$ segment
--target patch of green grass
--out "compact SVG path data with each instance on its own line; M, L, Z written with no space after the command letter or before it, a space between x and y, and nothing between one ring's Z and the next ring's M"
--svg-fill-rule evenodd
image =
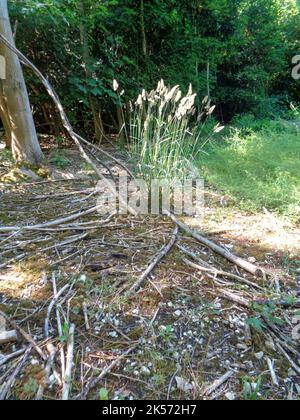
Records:
M71 160L67 159L61 152L56 154L52 155L49 160L51 164L57 167L57 168L64 169L70 166L70 161Z
M11 151L7 149L1 149L0 152L0 163L9 162L13 162L13 156Z
M249 210L259 210L265 207L270 210L276 210L283 214L299 219L300 209L299 205L300 201L300 134L294 129L279 123L273 123L254 132L251 126L247 131L246 128L232 129L229 135L220 143L209 145L205 152L198 158L198 164L203 175L209 183L217 187L233 198L243 208Z

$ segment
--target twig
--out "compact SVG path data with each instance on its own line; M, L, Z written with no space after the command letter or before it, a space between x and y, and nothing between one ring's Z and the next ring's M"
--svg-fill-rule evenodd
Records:
M56 313L57 323L58 333L59 337L62 337L63 333L61 321L61 319L58 307L56 305ZM61 369L61 377L63 378L65 374L65 357L63 347L60 348ZM52 274L52 283L54 296L57 296L57 290L55 273L54 271Z
M50 338L49 337L49 321L52 310L55 305L56 305L59 298L70 286L69 284L66 284L54 297L51 302L48 308L44 326L44 334L46 339Z
M45 369L45 375L44 384L40 385L36 395L36 400L41 400L43 397L44 391L47 385L48 385L49 379L53 365L55 360L56 352L56 348L51 344L50 343L47 347L48 353L49 351L49 356Z
M19 375L27 361L29 355L32 349L30 346L26 351L22 359L18 365L17 366L13 373L10 377L8 381L5 382L1 389L0 394L0 400L5 400L10 390L15 382L18 375Z
M67 401L65 400L69 400L69 398L72 382L73 359L74 355L74 341L75 325L71 324L69 331L68 344L66 362L66 367L65 374L63 378L63 385L62 400Z
M223 298L239 305L243 306L247 308L250 308L251 306L250 302L244 298L236 295L232 293L229 291L222 289L217 289L214 291L209 291L209 293L214 295L215 296Z
M7 232L25 230L23 231L34 230L38 230L48 228L66 223L72 221L73 221L82 217L96 212L99 208L100 207L96 206L85 211L79 212L75 214L48 222L41 224L19 227L21 226L14 226L0 227L0 233ZM0 36L1 38L1 33Z
M22 355L26 350L26 348L19 350L8 355L7 355L0 359L0 367L4 365L10 361L11 360Z
M76 145L83 158L87 163L91 165L93 169L98 176L106 185L109 190L116 196L117 196L120 202L131 214L136 215L136 211L129 206L124 201L121 196L118 196L112 184L107 180L98 167L89 156L84 149L81 143L83 143L95 148L94 146L75 132L69 120L58 95L55 91L52 86L35 65L23 54L13 45L0 33L0 40L12 51L18 56L22 63L29 67L37 76L41 81L50 96L54 102L57 109L60 115L62 123L64 127ZM117 163L121 166L128 172L132 175L126 166L117 160ZM108 155L108 153L101 149L100 149L101 153ZM116 161L116 159L111 156L109 157ZM98 150L100 148L97 145Z
M144 272L140 277L129 290L128 294L132 294L133 293L137 290L156 267L170 251L173 247L177 239L179 228L176 226L174 231L173 231L171 239L168 244L163 246L159 253L155 256L150 264Z
M100 375L93 379L87 384L82 392L76 399L86 399L90 391L101 382L101 381L120 361L131 353L137 348L140 343L140 341L126 351L121 355L118 357L109 365L102 371Z
M17 323L9 318L8 316L1 311L0 310L0 315L4 317L21 336L34 348L41 358L45 361L47 360L47 357L40 347L38 345L29 334L24 331L21 327L19 327Z
M212 268L209 268L203 267L190 261L185 258L183 258L184 263L188 265L193 268L194 268L200 271L210 273L216 276L228 277L229 278L239 281L239 282L247 285L260 290L265 290L256 284L246 279L236 275L235 274Z
M276 345L279 350L289 362L292 367L293 370L299 375L300 375L300 368L291 358L288 354L278 342L279 341L276 341Z
M262 270L258 267L241 258L236 256L226 249L216 244L210 240L202 236L194 230L190 228L182 222L177 219L173 214L166 210L164 211L180 229L184 231L198 241L226 259L230 261L241 268L255 276Z
M274 385L275 386L279 387L279 383L274 367L274 361L273 361L269 358L267 358L267 361L268 367L270 371L272 381Z
M225 383L234 375L234 372L232 371L228 371L226 374L216 381L204 391L204 396L209 396Z
M87 331L90 329L88 314L87 306L86 302L83 302L83 310L85 323L85 327Z

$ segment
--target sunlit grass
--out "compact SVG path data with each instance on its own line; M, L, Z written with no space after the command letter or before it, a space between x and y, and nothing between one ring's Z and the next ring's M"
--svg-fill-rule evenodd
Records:
M210 145L205 154L201 154L198 163L207 181L231 196L240 205L246 209L257 210L265 207L270 210L276 210L281 213L299 219L300 209L300 136L296 130L274 123L274 127L270 126L256 132L249 130L246 134L237 129L233 130L221 143Z

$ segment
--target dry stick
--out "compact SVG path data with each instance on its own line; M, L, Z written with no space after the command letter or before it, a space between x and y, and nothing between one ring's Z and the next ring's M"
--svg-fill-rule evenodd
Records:
M83 310L85 323L85 327L87 331L90 329L88 314L88 311L86 302L83 302L82 307L83 305Z
M195 269L196 269L202 272L205 272L213 274L217 276L227 277L238 281L254 288L264 291L265 290L256 284L246 279L231 273L216 269L203 267L190 261L185 258L183 258L184 263Z
M212 385L205 390L204 395L205 396L209 396L225 383L234 375L234 372L232 371L228 371L226 374L219 379L215 381Z
M243 306L249 309L251 306L250 302L244 298L236 295L232 293L229 291L222 289L217 289L214 291L209 291L209 293L217 297L220 297L239 305Z
M126 351L121 355L118 357L109 365L102 371L100 375L90 381L85 387L83 391L77 398L78 399L86 399L91 389L98 385L105 376L124 358L134 351L138 346L141 343L139 342L133 346Z
M41 81L50 96L54 102L58 110L64 127L76 145L85 161L92 166L95 172L98 176L106 185L111 192L117 197L117 194L114 187L106 178L102 173L98 167L88 155L81 144L82 142L92 147L96 148L90 143L77 134L74 130L68 119L67 115L63 107L59 97L47 79L43 75L35 65L29 60L14 46L2 35L0 33L0 40L12 51L18 56L22 63L29 67L37 76ZM137 216L137 212L125 203L121 196L118 197L121 204L127 208L130 213ZM117 159L117 163L121 166L128 172L128 170L125 165L121 164ZM109 155L101 149L97 145L97 149L101 151L101 153ZM116 161L116 159L111 156L109 157Z
M279 383L275 370L274 366L274 362L269 358L267 358L267 362L271 377L274 386L275 386L279 387Z
M59 337L61 338L63 334L63 332L60 314L57 305L56 306L56 314L58 333ZM62 345L60 349L61 369L61 377L63 378L65 374L65 357L63 348ZM52 279L53 291L55 298L57 295L57 290L56 281L55 272L52 273Z
M91 193L95 191L95 189L93 188L89 188L89 189L78 191L74 191L62 193L55 194L39 195L35 195L29 198L30 201L35 201L40 200L51 199L69 197L75 195L86 195Z
M71 244L75 242L77 242L84 239L90 235L90 232L86 232L86 233L79 235L71 237L68 239L59 243L56 243L56 244L49 247L47 247L37 251L38 253L42 253L53 249L59 248L63 246Z
M194 230L190 228L182 222L176 218L173 214L166 210L165 211L166 215L172 219L174 223L176 223L179 228L184 231L198 241L226 259L230 261L241 268L255 276L262 270L260 268L237 256L236 256L226 249L218 245L204 237Z
M283 355L289 362L292 367L293 370L299 375L300 375L300 367L295 363L284 349L279 343L280 342L276 341L276 345L279 350Z
M56 348L51 344L47 345L47 349L49 353L49 358L46 365L45 370L45 375L44 384L41 384L37 392L35 400L41 400L43 397L44 391L49 382L49 378L51 373L52 368L54 364L56 353Z
M46 361L47 359L47 357L40 347L38 345L29 334L24 331L21 327L19 327L17 323L9 318L8 316L1 311L0 310L0 315L4 318L5 318L7 322L11 324L14 329L32 346L43 360Z
M10 331L7 331L0 333L0 345L1 345L12 342L16 342L18 339L17 332L14 330Z
M59 225L76 220L82 217L96 212L99 208L100 207L96 206L89 209L69 216L56 219L52 221L41 224L34 225L21 227L18 226L0 227L0 233L3 232L17 231L24 230L28 231L29 230L38 230L48 228Z
M46 339L50 338L49 337L49 321L53 307L57 304L59 297L71 286L68 284L66 284L54 297L51 302L48 308L44 326L44 334Z
M179 232L178 226L176 226L174 231L173 231L171 239L168 244L163 246L163 247L160 251L154 258L148 267L141 276L134 284L130 289L127 294L131 294L135 292L142 284L145 280L151 273L162 260L171 250L175 244L176 241L178 236L178 230Z
M73 359L74 357L74 341L75 325L71 324L69 331L68 345L67 349L66 366L65 374L63 378L63 385L62 400L67 401L65 400L69 400L69 398L72 382Z
M19 375L27 361L27 360L32 348L30 346L26 351L22 359L7 382L2 386L0 393L0 400L5 400L10 390L14 384L18 375Z
M0 367L7 363L11 360L22 355L26 350L26 348L19 350L1 358L0 361Z

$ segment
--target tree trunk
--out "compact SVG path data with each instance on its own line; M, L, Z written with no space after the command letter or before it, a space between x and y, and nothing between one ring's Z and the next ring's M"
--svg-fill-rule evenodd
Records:
M103 124L101 116L101 109L96 98L91 94L89 94L89 100L93 118L96 139L100 142L102 141L104 130ZM89 65L91 61L90 53L90 49L88 37L88 33L86 27L85 22L82 22L80 26L81 41L82 47L82 55L86 76L90 78L94 77L89 69ZM86 17L86 10L84 0L80 0L79 4L79 8L81 13L81 17L84 18Z
M20 62L17 56L7 48L4 44L0 43L0 55L5 58L6 66L6 80L0 80L0 116L6 132L7 144L11 146L12 153L16 161L21 162L26 162L37 165L41 162L42 156L42 152L38 140L31 110L26 86ZM0 32L8 41L14 45L14 40L9 18L7 4L7 0L0 0Z

